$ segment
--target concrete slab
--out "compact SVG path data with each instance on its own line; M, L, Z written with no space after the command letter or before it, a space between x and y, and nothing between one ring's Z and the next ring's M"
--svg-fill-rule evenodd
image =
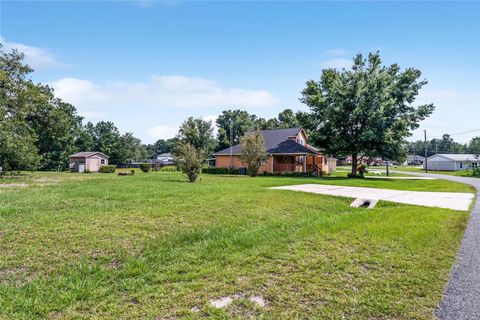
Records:
M444 208L456 210L468 210L471 202L474 197L473 193L434 192L411 191L384 189L361 187L355 187L313 184L298 185L275 187L270 189L288 190L295 191L354 198L381 200L389 201L399 203Z
M365 178L372 179L388 179L407 180L435 180L435 178L427 177L418 177L394 176L365 176Z

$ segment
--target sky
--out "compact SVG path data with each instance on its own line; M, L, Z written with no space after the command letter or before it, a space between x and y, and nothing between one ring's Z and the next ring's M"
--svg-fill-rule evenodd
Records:
M26 62L36 70L31 76L34 81L49 84L55 89L56 95L73 104L86 121L113 121L121 132L132 132L145 143L152 143L158 139L174 137L182 121L191 116L212 120L225 109L243 109L262 117L273 117L287 107L296 110L309 110L298 99L308 79L318 80L323 68L349 68L354 55L379 50L384 64L398 63L402 68L414 67L422 70L422 79L429 80L414 104L433 103L437 106L432 116L421 123L420 128L412 133L410 140L423 139L423 130L427 130L428 139L448 133L457 141L464 142L480 134L480 2L395 2L391 1L283 2L159 1L0 1L0 40L6 50L16 48L25 53Z

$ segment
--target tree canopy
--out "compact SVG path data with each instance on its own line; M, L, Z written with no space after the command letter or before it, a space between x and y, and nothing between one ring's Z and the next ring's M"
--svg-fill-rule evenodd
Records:
M215 140L213 134L214 129L211 121L207 121L200 118L189 117L188 119L183 122L179 129L178 133L176 137L178 141L184 144L189 144L194 147L197 151L205 157L209 156L213 151L215 147Z
M359 53L353 60L352 70L345 70L327 69L323 70L319 81L311 80L307 82L300 101L309 106L312 112L313 127L311 137L311 141L331 155L352 155L352 174L356 176L356 161L359 154L395 159L405 152L405 138L409 136L411 131L419 127L419 122L429 116L434 110L434 104L414 106L414 101L420 90L428 81L419 79L422 72L413 68L408 68L401 72L399 65L383 66L378 52L369 54L366 59Z

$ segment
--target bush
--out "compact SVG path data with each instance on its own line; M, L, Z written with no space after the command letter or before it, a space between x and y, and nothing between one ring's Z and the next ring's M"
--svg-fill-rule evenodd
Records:
M480 177L480 170L478 169L474 169L472 170L467 170L459 171L455 173L456 176L473 177Z
M362 177L366 174L364 173L368 173L367 166L364 164L359 164L357 167L357 174Z
M235 168L221 168L213 167L209 167L207 168L202 168L202 173L213 174L239 174L239 169Z
M103 165L105 166L101 166L99 170L100 173L114 173L116 169L116 165Z
M135 173L135 170L134 169L130 169L131 176L132 175L136 174Z
M150 163L140 163L139 166L140 170L145 173L147 173L151 170L151 166L152 167Z

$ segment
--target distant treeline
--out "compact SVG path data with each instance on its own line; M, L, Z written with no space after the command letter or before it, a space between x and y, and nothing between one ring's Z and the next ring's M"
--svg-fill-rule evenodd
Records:
M294 113L290 108L280 113L278 118L264 119L240 110L222 112L215 123L199 119L189 118L182 125L177 136L167 140L159 140L152 144L145 145L131 133L120 133L114 123L109 121L101 121L95 124L89 122L85 124L74 106L56 97L52 88L47 85L32 82L27 76L34 71L23 62L24 55L16 50L4 52L0 44L0 171L23 170L65 170L68 165L68 156L79 151L99 151L109 156L112 164L124 164L143 159L155 158L159 154L173 151L178 140L187 139L194 145L202 147L207 157L209 152L229 146L230 122L233 121L233 143L238 143L240 137L250 130L297 126L306 126L304 113L300 112ZM213 136L213 125L218 125L218 137Z
M426 145L424 141L420 140L408 143L408 153L423 156L425 155L425 147L427 150L427 155L430 156L439 153L450 154L454 153L467 154L476 154L480 152L480 137L476 137L470 140L470 142L462 144L462 143L455 142L453 138L448 134L444 134L441 138L434 138L430 140L427 140Z

